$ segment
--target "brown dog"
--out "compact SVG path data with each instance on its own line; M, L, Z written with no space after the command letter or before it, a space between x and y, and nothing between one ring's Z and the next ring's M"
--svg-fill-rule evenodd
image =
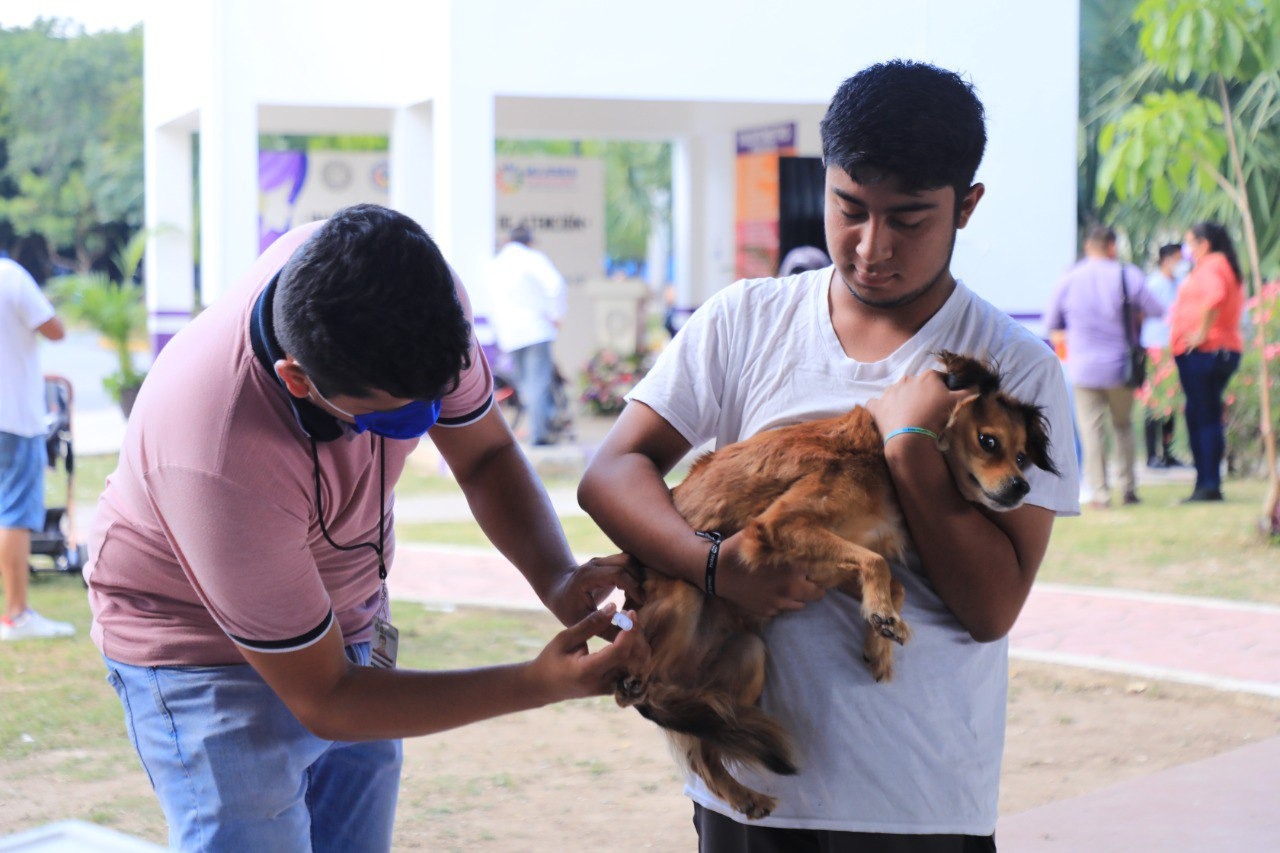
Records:
M859 405L845 415L767 431L700 457L672 494L676 508L696 531L715 531L726 537L744 530L743 558L752 572L766 572L782 565L802 565L811 581L826 589L837 588L862 600L862 615L870 625L863 652L877 681L892 678L892 642L906 643L911 633L901 616L904 588L890 576L888 560L900 558L909 541L884 456L882 438L869 412ZM677 757L705 781L711 791L751 819L765 817L777 801L737 782L725 764L744 763L785 775L796 772L790 741L782 726L755 705L764 686L766 649L759 632L764 622L686 582L646 570L643 605L636 615L652 651L644 671L621 678L615 696L621 706L635 705L642 715L666 729ZM949 388L974 391L954 409L938 442L960 491L968 500L1001 512L1018 507L1030 489L1022 471L1032 464L1057 475L1048 451L1046 423L1040 407L1016 401L999 391L1000 377L986 364L945 351L939 355Z

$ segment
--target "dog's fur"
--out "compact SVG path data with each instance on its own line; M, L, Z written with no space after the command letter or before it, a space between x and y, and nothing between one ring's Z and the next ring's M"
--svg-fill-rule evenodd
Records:
M892 643L906 643L911 633L901 617L904 589L891 577L887 560L899 558L909 542L884 456L883 440L869 412L859 405L844 415L768 431L701 457L673 493L674 504L693 529L729 535L745 530L741 554L752 572L767 572L781 565L803 565L811 581L826 589L837 588L862 600L862 616L870 623L863 653L877 681L892 678ZM759 632L764 624L722 598L709 596L689 583L646 570L643 604L637 619L653 652L644 670L621 678L615 695L620 706L635 705L641 714L666 729L677 757L705 781L711 791L751 819L768 816L777 801L737 782L725 765L739 762L787 775L796 772L790 741L782 726L756 706L764 685L766 648ZM1018 507L1030 489L1022 471L1031 464L1057 474L1048 452L1047 424L1039 406L1019 402L999 391L999 376L986 364L945 351L939 354L949 387L974 391L954 409L938 441L960 492L970 501L1001 512Z

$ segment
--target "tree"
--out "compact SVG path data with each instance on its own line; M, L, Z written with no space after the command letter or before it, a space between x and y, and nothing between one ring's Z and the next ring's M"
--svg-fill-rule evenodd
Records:
M0 31L0 103L4 104L3 124L5 161L0 164L0 225L17 238L42 235L57 263L86 273L110 255L143 221L142 46L141 28L89 34L58 20L38 20L32 27Z
M1280 4L1280 0L1143 0L1133 14L1140 27L1138 44L1147 60L1163 74L1168 84L1162 91L1151 92L1102 129L1098 145L1103 154L1097 185L1098 198L1148 199L1160 213L1169 214L1179 194L1204 217L1238 222L1244 238L1249 292L1255 300L1262 296L1264 270L1273 274L1280 259L1280 213L1273 208L1276 185L1280 185ZM1265 317L1254 317L1254 347L1258 353L1261 433L1270 485L1264 504L1264 524L1271 535L1280 535L1280 485L1270 401Z

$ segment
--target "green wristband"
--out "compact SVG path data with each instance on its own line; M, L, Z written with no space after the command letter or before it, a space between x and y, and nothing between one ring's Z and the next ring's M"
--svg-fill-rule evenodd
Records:
M911 426L907 426L895 430L888 434L884 439L884 445L888 443L890 439L903 434L918 434L927 436L931 438L936 442L939 440L938 434L926 428Z

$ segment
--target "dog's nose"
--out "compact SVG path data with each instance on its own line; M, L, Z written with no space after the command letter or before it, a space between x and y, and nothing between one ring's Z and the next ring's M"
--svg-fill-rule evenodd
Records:
M1008 489L1011 495L1018 499L1025 497L1030 492L1030 484L1022 477L1016 477L1011 482Z

